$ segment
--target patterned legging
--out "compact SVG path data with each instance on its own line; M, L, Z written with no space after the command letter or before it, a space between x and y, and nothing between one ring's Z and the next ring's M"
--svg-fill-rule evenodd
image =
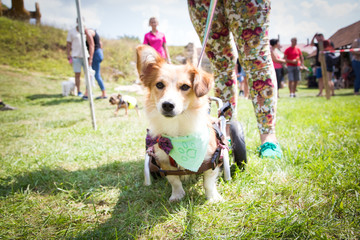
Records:
M275 133L276 110L277 98L277 84L275 72L271 58L269 45L268 34L270 6L270 0L218 0L207 44L205 50L214 71L215 83L215 96L231 103L232 107L231 111L228 111L227 119L236 119L237 95L237 83L234 69L235 69L234 49L231 44L230 32L233 34L239 54L239 60L246 72L249 85L250 95L254 108L260 132L260 134L266 134ZM188 4L191 21L201 40L203 39L210 0L188 0Z

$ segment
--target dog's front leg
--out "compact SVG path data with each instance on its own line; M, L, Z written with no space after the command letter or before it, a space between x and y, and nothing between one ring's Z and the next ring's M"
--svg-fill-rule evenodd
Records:
M115 109L114 115L117 116L120 108L117 106L116 111Z
M222 196L218 193L216 184L217 178L219 174L220 170L219 167L216 167L215 170L213 170L211 169L204 172L204 186L206 198L211 202L216 202L221 201L223 200Z
M128 116L128 103L126 103L125 106L125 116Z
M169 201L173 202L174 201L178 201L182 199L185 195L185 192L182 186L182 183L179 176L167 176L167 178L172 187L172 194L170 198L169 197Z

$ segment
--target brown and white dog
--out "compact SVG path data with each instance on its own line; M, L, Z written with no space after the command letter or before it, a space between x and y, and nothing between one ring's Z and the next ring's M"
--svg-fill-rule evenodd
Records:
M141 45L137 47L137 67L140 78L147 91L144 105L147 118L149 122L149 135L154 138L164 135L174 137L180 137L187 136L206 126L209 131L209 139L204 160L210 160L217 147L217 142L215 133L208 113L209 107L209 99L207 95L213 85L213 79L211 75L189 64L185 65L177 65L167 64L152 47L145 45ZM206 198L210 201L218 201L222 199L216 188L216 182L221 168L217 167L213 170L211 169L204 171L204 185ZM183 198L185 194L180 177L175 175L168 175L167 178L172 186L172 193L169 201L176 201ZM160 148L159 144L155 144L154 148L156 156L161 168L165 170L177 170L177 168L171 165L169 161L169 155Z

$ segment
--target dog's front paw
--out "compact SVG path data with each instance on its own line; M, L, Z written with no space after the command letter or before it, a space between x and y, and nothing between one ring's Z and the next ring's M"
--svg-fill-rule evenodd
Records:
M217 192L212 195L210 196L207 196L208 201L211 203L221 202L224 201L223 197Z
M183 190L180 191L176 193L173 192L170 198L169 199L170 202L180 201L185 195L185 191Z

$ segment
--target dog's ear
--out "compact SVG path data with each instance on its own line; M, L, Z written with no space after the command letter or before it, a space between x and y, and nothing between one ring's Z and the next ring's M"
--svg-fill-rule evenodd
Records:
M155 70L159 69L159 68L165 61L154 48L148 45L140 45L136 48L137 58L137 68L140 78L140 80L144 82L145 86L146 84L144 78L144 76L150 74Z
M205 71L200 69L198 69L191 65L188 65L189 69L190 77L191 80L193 85L193 89L197 97L201 97L205 95L210 91L213 86L214 83L213 76Z
M121 99L122 95L120 93L117 95L117 99Z

